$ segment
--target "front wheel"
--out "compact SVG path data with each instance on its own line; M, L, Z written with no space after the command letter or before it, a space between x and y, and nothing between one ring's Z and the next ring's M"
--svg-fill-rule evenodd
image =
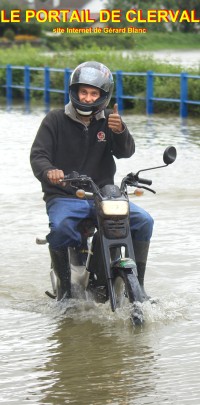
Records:
M143 314L141 309L139 303L143 302L143 298L140 286L137 277L132 269L116 269L116 274L114 278L113 285L116 300L116 304L117 308L121 308L126 307L129 303L133 304L133 309L131 314L131 318L134 324L139 324L143 323Z

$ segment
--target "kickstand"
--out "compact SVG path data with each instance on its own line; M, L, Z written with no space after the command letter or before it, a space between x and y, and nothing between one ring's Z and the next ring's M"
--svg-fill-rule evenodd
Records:
M45 291L45 294L49 297L53 299L56 299L56 296L48 291Z

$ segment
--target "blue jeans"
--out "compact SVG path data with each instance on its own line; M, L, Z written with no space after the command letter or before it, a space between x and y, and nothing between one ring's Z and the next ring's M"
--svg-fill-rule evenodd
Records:
M58 249L64 246L69 246L73 247L81 245L81 235L78 229L78 225L82 219L89 218L93 220L95 225L97 225L96 212L95 206L93 200L83 200L72 198L68 198L56 197L47 202L46 207L49 218L50 233L47 235L47 239L52 249ZM153 229L153 219L145 210L130 202L130 225L132 238L139 241L149 241L151 237Z

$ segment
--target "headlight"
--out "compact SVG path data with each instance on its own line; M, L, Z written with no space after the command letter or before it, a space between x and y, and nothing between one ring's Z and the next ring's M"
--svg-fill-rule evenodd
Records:
M127 201L113 201L109 200L107 201L102 201L101 203L101 207L103 215L108 216L115 216L124 217L128 215L129 209L129 205Z

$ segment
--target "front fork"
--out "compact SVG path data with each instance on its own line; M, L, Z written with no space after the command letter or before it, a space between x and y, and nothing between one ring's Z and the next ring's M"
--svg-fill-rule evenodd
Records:
M105 232L105 228L101 226L98 228L101 229L100 234L101 249L108 288L111 307L113 313L116 309L116 299L113 284L115 276L114 275L114 270L112 267L112 256L111 252L113 248L115 248L121 252L121 248L124 246L127 258L119 258L115 267L131 268L135 268L136 276L137 274L137 270L135 261L135 257L130 230L129 226L128 221L124 221L124 234L120 237L110 238L110 234ZM115 232L113 228L113 237ZM129 264L127 264L127 259L128 261ZM122 264L124 260L124 265Z

